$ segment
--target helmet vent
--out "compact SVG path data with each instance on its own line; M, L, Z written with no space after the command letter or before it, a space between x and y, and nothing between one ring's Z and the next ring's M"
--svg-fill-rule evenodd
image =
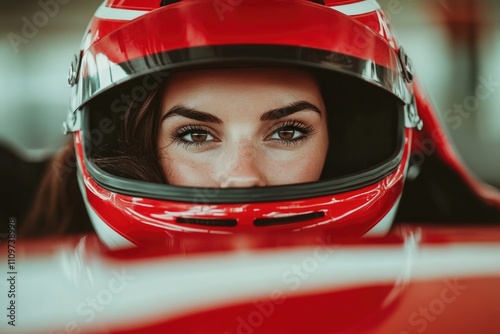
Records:
M325 212L315 212L311 213L282 217L272 218L258 218L254 220L254 226L261 227L277 225L282 225L302 222L314 219L321 218L325 216Z
M186 224L217 227L234 227L238 224L236 219L207 219L193 218L189 218L177 217L177 223Z
M179 2L181 0L161 0L160 7L161 7L175 3Z

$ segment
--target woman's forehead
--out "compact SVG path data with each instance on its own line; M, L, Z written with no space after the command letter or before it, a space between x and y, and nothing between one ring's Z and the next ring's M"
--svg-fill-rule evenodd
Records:
M201 105L219 104L220 103L236 105L249 103L256 104L291 103L301 100L306 100L317 103L321 101L320 88L313 75L305 71L293 69L256 67L255 68L222 69L212 70L202 70L176 73L171 76L164 92L164 106L171 106L181 104L190 108L195 108Z

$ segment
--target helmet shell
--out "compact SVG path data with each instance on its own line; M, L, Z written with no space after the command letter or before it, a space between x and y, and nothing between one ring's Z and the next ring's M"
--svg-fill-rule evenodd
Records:
M228 1L198 0L194 1L184 0L163 6L158 1L108 0L101 5L92 19L84 37L80 54L73 68L72 93L68 122L70 131L74 132L82 192L93 223L102 240L110 247L145 244L154 241L173 243L187 233L228 234L266 229L271 233L294 233L307 229L322 235L357 236L387 232L394 218L401 195L410 157L413 132L422 125L415 108L411 68L407 57L399 49L386 18L376 1L327 1L323 4L302 0ZM88 105L103 95L117 94L119 88L133 80L163 71L215 64L220 65L238 58L254 62L268 61L276 49L310 51L296 59L275 57L271 63L298 64L316 69L342 74L389 94L402 105L401 116L405 127L401 131L398 151L391 161L374 168L382 171L350 176L325 185L318 181L319 192L297 187L276 190L275 194L287 193L286 197L273 199L257 194L268 190L240 190L193 189L186 191L169 186L168 194L183 193L181 197L160 196L153 188L117 178L113 179L93 166L86 154L84 123ZM239 201L220 200L220 195L227 192L224 198L242 194ZM238 47L257 48L250 53L234 52ZM347 180L368 180L347 187ZM247 191L248 201L242 200Z

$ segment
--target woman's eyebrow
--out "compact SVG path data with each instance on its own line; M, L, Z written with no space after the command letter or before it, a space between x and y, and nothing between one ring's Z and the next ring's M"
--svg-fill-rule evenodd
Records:
M321 115L321 112L319 108L311 103L306 101L298 101L286 106L271 110L264 113L260 118L261 121L276 120L290 115L297 112L307 110L315 112ZM169 110L162 118L162 122L168 118L177 115L199 121L220 124L224 123L221 119L209 113L197 110L180 105L177 105Z
M222 120L215 116L211 114L182 106L183 105L179 105L172 108L163 116L161 120L162 122L166 119L175 115L177 115L196 120L204 122L216 123L217 124L223 124Z
M297 112L306 110L316 112L321 116L321 112L319 108L311 103L306 101L298 101L286 106L275 109L269 111L264 113L260 118L261 121L276 120L290 115Z

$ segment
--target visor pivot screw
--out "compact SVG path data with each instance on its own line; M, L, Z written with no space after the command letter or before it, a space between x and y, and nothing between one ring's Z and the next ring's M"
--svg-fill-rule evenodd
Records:
M410 83L413 81L414 75L414 67L412 62L410 58L402 47L400 47L399 52L399 58L403 68L403 72L406 80Z
M72 88L77 82L78 74L78 70L79 60L77 56L78 55L74 55L74 58L70 66L69 71L68 79L68 83Z

